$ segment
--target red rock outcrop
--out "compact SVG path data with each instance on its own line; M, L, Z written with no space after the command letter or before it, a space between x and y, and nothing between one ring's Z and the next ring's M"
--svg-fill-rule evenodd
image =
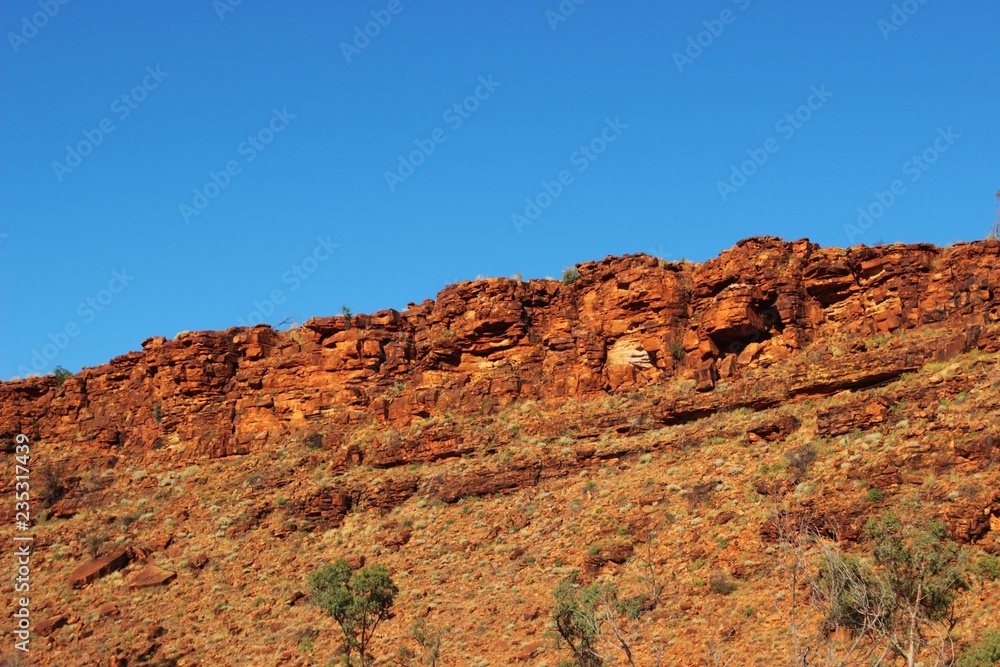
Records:
M141 350L82 371L60 385L53 376L0 383L0 442L22 432L55 448L87 446L115 456L152 453L176 461L233 455L277 447L283 438L304 434L338 455L344 467L362 462L384 467L454 456L487 445L444 426L416 441L373 441L362 447L347 442L344 433L373 421L391 431L427 416L492 414L517 399L557 399L629 391L676 378L690 378L704 394L675 397L658 418L672 424L728 406L773 404L793 398L879 384L934 358L945 358L977 346L988 351L999 348L1000 241L983 241L940 248L924 244L822 249L809 241L753 237L703 264L666 262L641 254L578 264L580 278L568 286L553 280L485 279L448 286L432 301L368 315L314 318L294 330L279 331L263 326L149 338ZM866 349L872 337L899 331L946 333L890 350ZM884 418L885 407L868 406L847 421L832 415L822 423L830 435ZM769 367L810 345L819 362L767 377ZM854 352L839 363L837 350L823 342L837 337ZM733 384L733 393L719 394L717 383ZM740 379L755 391L739 391Z

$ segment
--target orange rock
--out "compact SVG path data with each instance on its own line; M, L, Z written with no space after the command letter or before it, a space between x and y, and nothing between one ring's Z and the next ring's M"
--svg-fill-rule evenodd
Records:
M67 617L64 615L58 615L46 618L45 618L35 624L35 632L40 636L48 636L57 629L67 624Z
M132 557L130 552L124 549L120 549L108 553L76 568L68 577L68 581L73 588L80 588L112 572L123 568L128 565Z
M176 573L165 570L155 565L150 565L145 568L134 575L129 584L131 588L135 589L168 584L176 578Z
M544 650L545 646L544 642L532 642L525 645L519 650L515 656L515 659L519 661L525 661L531 659Z

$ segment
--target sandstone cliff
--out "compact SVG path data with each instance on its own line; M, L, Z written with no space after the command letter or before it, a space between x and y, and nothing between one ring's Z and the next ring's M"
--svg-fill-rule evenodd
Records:
M147 339L142 348L63 381L48 376L0 384L0 445L12 457L19 432L32 442L34 658L39 665L323 665L337 639L333 626L303 597L307 572L337 557L386 564L401 586L398 614L380 630L378 652L385 657L414 644L408 628L417 617L449 630L438 665L559 664L563 656L550 639L551 589L563 577L610 578L639 598L651 572L663 583L663 599L641 617L633 644L643 666L664 646L663 665L700 665L721 646L758 664L787 664L787 630L772 594L781 584L776 515L851 549L860 547L865 520L907 501L945 522L951 536L977 553L1000 553L1000 242L837 248L751 237L704 264L672 263L638 254L579 264L577 281L489 279L457 284L407 311L314 319L284 332L261 326ZM1000 612L1000 582L983 581L967 594L957 640L968 643ZM716 595L705 582L727 576L736 589ZM7 476L0 491L12 498L13 475Z
M257 452L290 434L320 423L329 450L342 445L348 426L371 419L397 428L429 416L492 414L516 400L568 398L629 391L678 378L695 378L699 389L710 392L718 378L742 390L739 397L694 396L663 408L666 423L727 406L777 403L792 397L880 383L937 356L950 356L974 348L996 351L1000 316L1000 242L986 241L941 248L922 245L822 249L806 240L788 243L775 238L750 238L705 264L669 263L641 254L579 264L580 278L569 286L548 280L486 279L452 285L430 300L401 312L387 310L364 316L313 318L294 330L277 331L265 326L183 334L169 341L159 336L145 341L142 349L80 373L60 386L52 376L0 384L0 437L6 441L19 431L51 443L84 443L126 456L161 448L178 460ZM893 332L925 332L930 335L890 354L865 350L865 339ZM761 384L773 365L792 358L809 343L837 338L855 355L835 357L822 346ZM430 446L411 455L420 460L453 454ZM360 455L379 458L381 452L369 451Z

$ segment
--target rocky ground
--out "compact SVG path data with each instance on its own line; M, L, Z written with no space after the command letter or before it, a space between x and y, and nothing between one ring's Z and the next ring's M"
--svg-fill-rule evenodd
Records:
M444 633L440 665L557 664L570 656L551 637L552 590L561 579L612 580L645 611L627 630L638 665L705 664L790 664L786 590L776 524L804 526L849 551L861 549L861 528L870 517L915 500L975 556L1000 552L1000 243L833 248L754 237L704 264L672 263L640 254L580 264L577 281L487 279L446 287L433 302L351 318L317 318L284 332L261 327L148 339L142 349L65 379L37 378L0 384L0 443L13 460L17 433L29 436L36 522L32 571L33 665L325 665L337 641L336 627L306 599L308 573L335 559L387 566L400 588L394 617L380 629L376 653L387 660L414 643L410 627L420 617ZM981 577L961 597L956 639L968 644L1000 615L1000 583ZM657 604L651 601L652 579L664 588ZM7 475L1 492L13 498L13 475ZM15 611L12 593L3 599L7 619ZM14 642L7 624L3 652ZM10 520L0 529L11 544Z

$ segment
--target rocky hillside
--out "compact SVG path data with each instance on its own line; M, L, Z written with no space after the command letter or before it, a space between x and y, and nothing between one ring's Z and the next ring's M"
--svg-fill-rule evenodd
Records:
M420 617L444 631L440 665L555 665L570 657L551 638L552 590L561 579L614 580L623 591L641 598L651 575L662 583L663 595L632 625L636 664L695 665L727 650L742 664L787 664L788 629L776 597L776 514L855 550L866 520L903 502L917 502L973 554L1000 553L1000 242L837 248L756 236L700 265L634 255L578 264L575 281L487 279L447 286L434 301L365 316L315 318L284 332L261 326L147 339L141 349L64 380L49 376L0 384L0 444L13 460L18 433L29 437L36 522L32 573L33 665L324 665L337 641L336 627L303 597L309 571L338 558L387 565L401 590L395 616L379 632L377 653L387 659L414 642L409 628ZM1000 610L1000 585L985 578L962 596L964 614L955 632L960 644L972 641ZM6 476L2 493L14 497L14 475ZM7 624L4 651L14 644ZM4 599L8 619L16 601Z

